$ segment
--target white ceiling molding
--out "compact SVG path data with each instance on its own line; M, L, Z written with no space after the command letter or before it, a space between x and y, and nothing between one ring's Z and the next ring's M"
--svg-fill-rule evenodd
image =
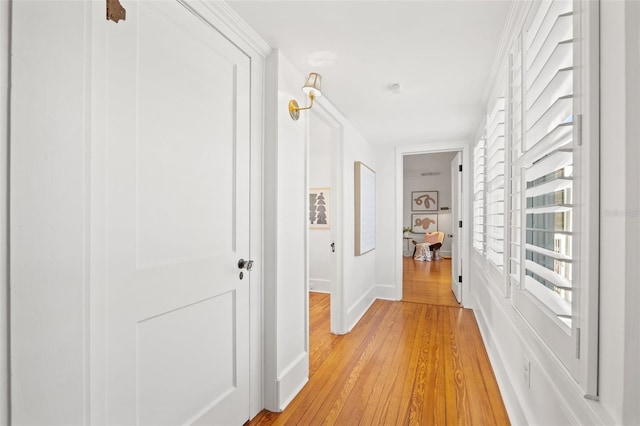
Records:
M500 40L498 49L486 86L483 98L486 106L496 91L496 86L505 72L507 58L513 42L522 28L528 12L536 0L524 0L513 2Z
M269 55L272 49L266 41L238 15L236 11L231 8L225 1L219 0L213 1L205 1L201 2L217 17L216 22L213 22L214 26L219 29L223 35L231 33L235 35L247 44L245 46L238 46L245 50L249 47L264 58Z

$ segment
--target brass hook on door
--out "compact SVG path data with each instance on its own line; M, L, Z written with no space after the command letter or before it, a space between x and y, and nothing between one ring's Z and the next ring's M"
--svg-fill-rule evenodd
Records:
M119 0L106 0L106 19L117 23L121 20L126 20L126 9L120 4Z

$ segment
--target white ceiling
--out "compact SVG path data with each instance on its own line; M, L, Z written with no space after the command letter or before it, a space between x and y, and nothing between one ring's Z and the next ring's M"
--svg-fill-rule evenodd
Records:
M468 140L474 136L483 118L485 98L502 33L513 0L416 0L412 1L382 0L323 1L305 0L274 1L270 0L228 0L228 4L273 48L278 48L302 73L317 72L323 76L323 93L349 120L371 144L392 146L416 143ZM388 87L399 82L403 88L401 94L392 94ZM304 102L302 91L299 100Z

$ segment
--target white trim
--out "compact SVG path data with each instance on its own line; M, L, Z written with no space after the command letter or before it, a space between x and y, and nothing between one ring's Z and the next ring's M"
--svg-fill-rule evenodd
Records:
M264 195L263 202L262 236L263 262L261 263L263 276L262 285L262 308L263 316L262 321L263 331L262 344L263 356L262 361L263 369L262 396L264 409L275 410L278 406L277 365L278 347L277 343L278 339L276 319L278 306L277 301L277 226L277 205L278 185L277 181L278 153L278 113L277 109L279 61L278 52L273 52L266 58L264 72L265 77L264 90L264 114L262 164L262 191Z
M309 278L309 291L312 292L327 293L331 294L331 280L327 279L319 279Z
M198 0L199 2L212 12L212 24L222 34L235 44L244 50L250 49L260 56L266 58L271 52L272 48L224 1L219 0L209 1ZM255 56L250 54L249 56Z
M9 409L9 313L8 293L9 289L8 228L9 224L8 207L9 139L9 74L10 61L11 1L0 1L0 135L0 185L0 331L0 424L10 424Z
M251 129L250 154L251 158L250 171L251 196L250 201L251 208L250 225L250 257L258 267L252 270L250 278L251 285L250 298L250 379L250 416L254 418L264 407L263 392L264 358L263 335L263 296L264 292L263 279L264 256L263 251L264 209L263 195L264 191L263 164L264 122L265 116L264 107L265 61L263 57L255 56L251 58Z
M325 98L321 98L316 101L315 108L311 113L318 114L332 129L332 136L335 150L331 154L332 165L331 178L334 220L334 226L330 229L332 239L336 244L336 252L331 253L331 286L329 290L331 294L330 311L330 331L335 334L343 334L347 332L346 323L347 314L345 305L344 270L344 258L347 254L343 231L344 225L344 218L343 169L344 127L342 123L347 119Z
M308 376L309 356L308 352L303 352L293 361L286 367L285 367L280 375L276 380L277 407L276 412L282 412L302 389L308 381Z
M347 321L346 323L348 327L347 332L352 330L358 322L366 313L370 306L375 302L376 298L376 287L372 287L368 292L364 294L361 298L348 309L346 316Z
M499 341L493 339L490 327L487 324L484 316L479 309L473 309L481 335L484 344L488 354L500 391L506 409L511 423L515 425L522 424L527 424L526 416L518 399L516 390L512 384L512 382L504 363L500 356L504 351Z
M389 284L391 285L378 285L375 287L376 291L376 298L386 300L396 301L399 299L395 299L396 287L397 286Z
M640 149L637 142L640 138L640 85L637 77L640 73L640 2L625 2L625 23L627 39L626 55L626 86L629 96L626 106L626 123L627 145L625 152L626 164L626 181L630 183L625 188L626 208L635 209L636 213L640 210L640 195L638 191L640 184L640 175L637 165L640 160ZM633 279L627 283L625 298L625 342L633 342L635 338L636 344L625 344L625 372L626 378L623 388L624 395L621 422L631 424L640 418L640 405L637 400L640 393L640 346L637 339L640 334L640 316L638 309L640 302L640 288ZM640 277L640 220L636 219L627 221L627 236L624 249L627 256L625 276L630 277Z
M581 145L576 151L574 162L584 166L584 173L575 183L574 191L579 192L582 205L579 218L574 215L574 225L579 232L580 250L574 270L575 278L580 284L574 296L580 300L578 318L580 330L580 363L578 375L582 392L594 398L598 393L599 334L599 323L600 231L600 66L600 5L596 2L575 0L574 4L578 18L576 23L582 35L575 40L575 62L582 64L579 72L574 74L574 91L581 101L574 103L574 114L581 114L583 124ZM574 128L574 137L578 134Z
M494 62L491 68L483 97L483 105L487 105L492 97L495 97L495 92L500 83L501 79L495 76L502 76L504 72L504 64L510 51L513 41L522 28L524 20L528 11L536 0L523 0L513 2L500 40ZM485 124L480 123L479 128L482 129ZM473 140L477 140L481 135L477 135Z

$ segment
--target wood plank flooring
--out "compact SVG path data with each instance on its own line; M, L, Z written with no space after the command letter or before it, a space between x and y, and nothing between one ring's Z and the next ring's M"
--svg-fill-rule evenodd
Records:
M376 301L351 333L342 336L332 335L329 331L329 294L310 293L310 380L283 413L260 412L248 425L450 425L509 425L509 420L472 311L466 309L406 302Z
M445 306L460 306L452 292L451 285L451 258L428 261L419 261L415 260L411 257L403 257L403 301L414 302Z

